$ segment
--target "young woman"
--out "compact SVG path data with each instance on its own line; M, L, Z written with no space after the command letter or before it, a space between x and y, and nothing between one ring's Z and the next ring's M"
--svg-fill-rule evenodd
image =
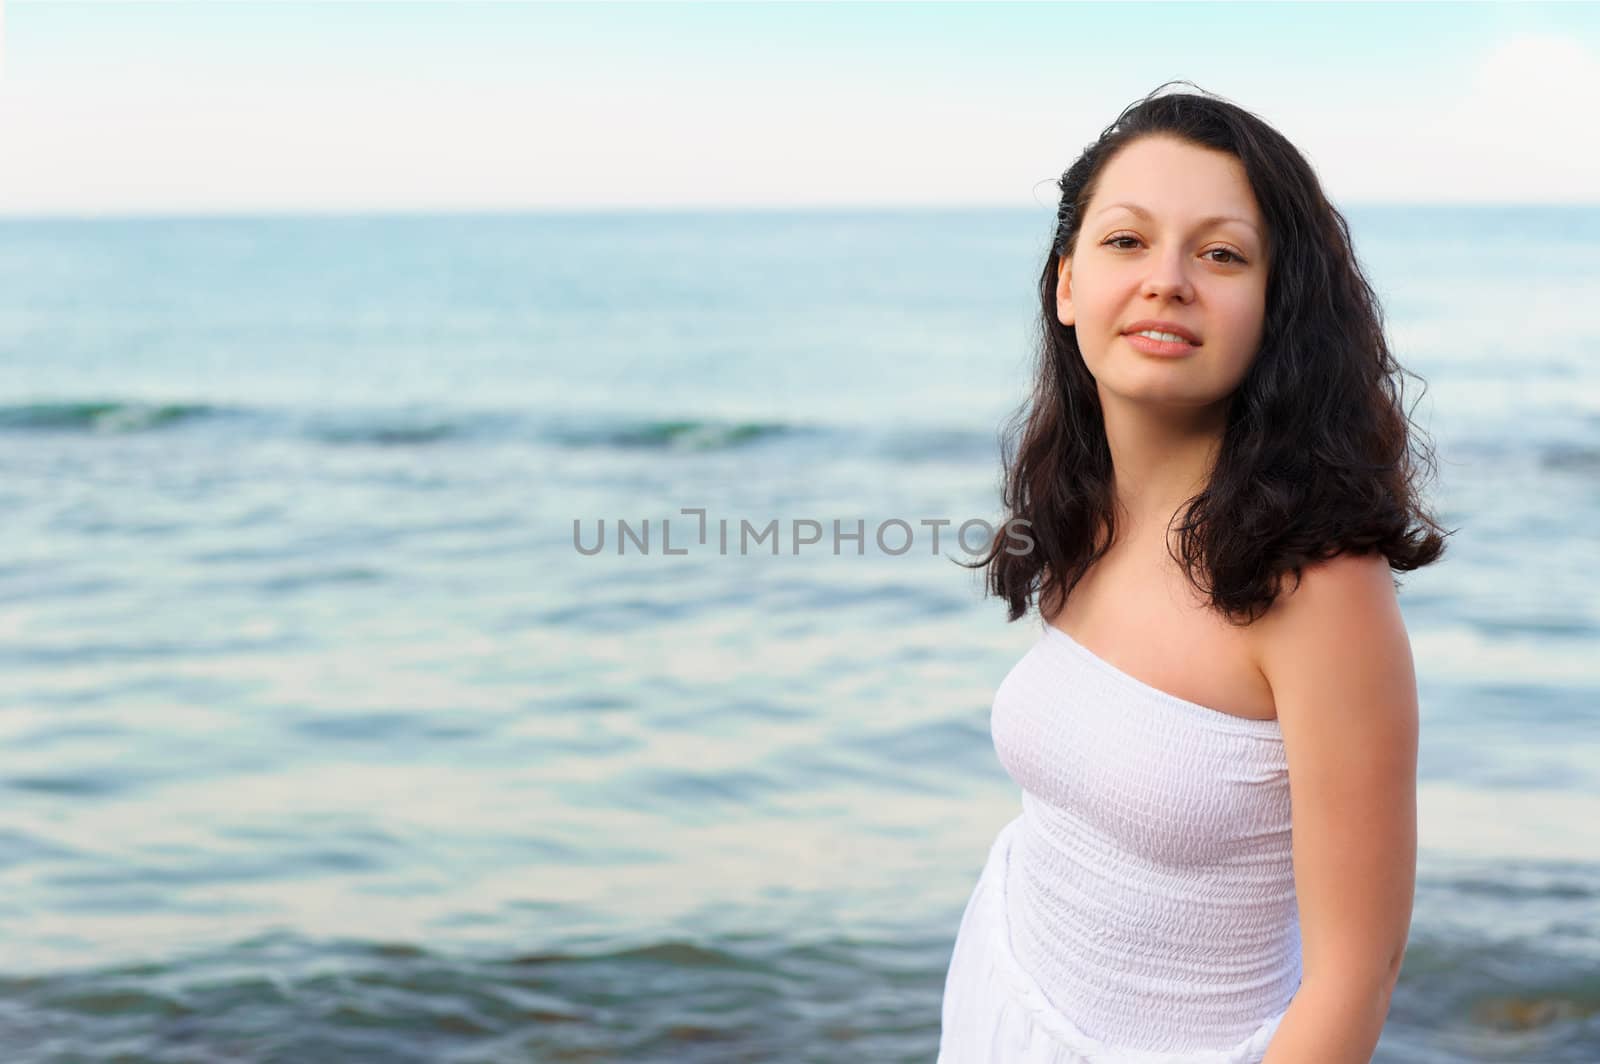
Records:
M978 566L1016 621L1038 593L1042 636L999 684L990 723L999 761L1022 789L1021 814L999 832L961 921L944 990L939 1063L1365 1064L1379 1037L1408 936L1415 875L1418 711L1413 662L1390 570L1410 571L1440 558L1447 533L1418 505L1416 475L1432 453L1414 442L1374 294L1357 263L1347 227L1299 151L1256 116L1210 96L1161 90L1125 110L1063 175L1055 242L1041 278L1042 344L1033 396L1019 414L1020 446L1006 446L1006 525Z

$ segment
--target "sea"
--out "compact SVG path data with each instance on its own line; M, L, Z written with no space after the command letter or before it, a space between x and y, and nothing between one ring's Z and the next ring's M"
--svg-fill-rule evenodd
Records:
M22 1062L933 1062L942 986L960 916L997 830L1021 809L988 735L994 688L1040 634L1036 614L1011 624L965 553L1000 516L1000 430L1027 395L1054 209L827 209L5 219L0 237L0 1061ZM1425 499L1452 534L1441 562L1398 578L1421 700L1419 869L1410 945L1376 1060L1385 1064L1600 1062L1600 208L1356 205L1345 209L1405 379L1405 402L1438 456Z

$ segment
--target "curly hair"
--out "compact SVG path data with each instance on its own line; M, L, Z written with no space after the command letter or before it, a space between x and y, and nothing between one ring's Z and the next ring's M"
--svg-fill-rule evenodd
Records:
M1056 291L1059 260L1071 255L1100 172L1115 155L1138 139L1158 134L1231 154L1241 162L1267 226L1270 264L1262 342L1244 379L1230 397L1220 450L1205 488L1183 506L1175 558L1212 609L1235 625L1248 625L1271 606L1288 571L1298 584L1304 565L1343 553L1383 552L1393 570L1412 571L1440 558L1447 534L1418 501L1420 465L1436 470L1432 448L1404 410L1401 368L1386 345L1381 307L1357 260L1345 217L1328 201L1310 164L1288 140L1257 116L1210 94L1164 93L1171 80L1124 110L1063 174L1053 246L1039 278L1041 334L1032 393L1007 423L1002 438L1004 518L982 556L967 567L986 570L986 592L1007 600L1009 622L1026 614L1035 594L1051 615L1115 539L1117 524L1110 453L1095 379L1085 365L1074 331L1057 318ZM1034 544L1021 553L1000 543L1028 527Z

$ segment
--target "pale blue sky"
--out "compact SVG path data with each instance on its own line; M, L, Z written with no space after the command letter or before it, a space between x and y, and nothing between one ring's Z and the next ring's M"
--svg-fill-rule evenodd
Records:
M1030 204L1054 198L1048 182L1127 104L1169 78L1187 78L1264 116L1303 149L1340 202L1600 202L1600 144L1590 131L1600 99L1600 4L1472 3L764 4L68 3L6 2L0 98L0 211L7 214L639 206Z

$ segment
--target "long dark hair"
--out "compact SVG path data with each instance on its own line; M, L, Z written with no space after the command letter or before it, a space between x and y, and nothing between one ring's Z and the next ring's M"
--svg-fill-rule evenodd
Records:
M1102 168L1137 138L1161 134L1234 155L1241 162L1267 226L1270 263L1262 344L1247 375L1230 398L1223 440L1207 487L1184 505L1175 558L1217 612L1234 624L1249 624L1271 606L1286 571L1299 580L1303 565L1342 553L1383 552L1393 570L1412 571L1440 558L1448 534L1418 502L1419 465L1435 470L1433 451L1402 405L1401 369L1386 345L1380 303L1356 260L1346 220L1325 196L1311 166L1291 143L1259 117L1209 94L1164 93L1169 81L1124 110L1062 175L1054 244L1039 277L1041 335L1033 393L1009 422L1001 446L1005 470L1002 525L972 569L986 568L986 590L1008 602L1008 621L1020 618L1038 593L1041 607L1053 616L1087 570L1114 543L1117 524L1111 461L1096 382L1084 363L1074 331L1057 319L1058 261L1071 253ZM1020 527L1034 543L1025 553L1003 544L1017 539Z

